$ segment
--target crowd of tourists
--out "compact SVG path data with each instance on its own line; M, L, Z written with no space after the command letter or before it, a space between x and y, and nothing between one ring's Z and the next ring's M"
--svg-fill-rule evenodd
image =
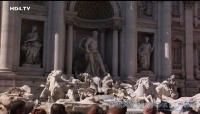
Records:
M40 108L34 109L34 106L32 105L28 106L24 101L21 100L17 100L13 102L7 107L8 113L9 114L48 114L45 110ZM152 103L149 104L145 106L143 110L143 114L172 114L172 113L170 109L170 104L166 102L162 101L159 105L155 105ZM127 112L127 108L126 106L122 107L112 107L110 108L106 111L104 110L99 106L95 104L91 106L88 111L87 114L125 114L129 112ZM62 104L56 104L56 103L52 105L50 110L50 114L85 114L81 112L68 112L65 110L65 106ZM186 111L180 114L200 114L200 106L198 112L194 110L190 107L188 107L184 109ZM132 114L131 111L129 114L131 113Z

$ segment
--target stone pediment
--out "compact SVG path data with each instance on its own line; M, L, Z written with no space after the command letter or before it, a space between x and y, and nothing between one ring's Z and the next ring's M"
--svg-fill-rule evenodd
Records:
M182 39L175 37L176 38L172 38L172 42L176 42L179 43L177 42L181 43L185 43Z

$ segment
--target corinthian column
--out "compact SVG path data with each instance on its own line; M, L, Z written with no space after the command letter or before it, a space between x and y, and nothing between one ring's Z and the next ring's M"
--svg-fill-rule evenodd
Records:
M193 55L194 51L193 42L194 42L193 37L193 27L194 29L193 22L193 13L194 3L196 2L190 1L185 1L185 39L186 45L185 49L186 53L186 83L187 87L186 92L187 96L192 96L196 94L197 92L198 94L198 89L196 89L196 88L198 84L195 80L194 77L194 64L193 57L194 59Z
M72 69L73 53L73 33L74 35L73 26L75 18L75 17L77 13L71 12L66 12L65 17L66 15L66 20L68 28L67 37L68 35L67 40L67 45L66 43L67 47L66 54L67 52L66 59L66 73L68 74L72 74Z
M65 56L63 54L64 47L63 45L64 37L64 29L63 31L64 27L62 26L66 25L64 23L64 10L65 2L63 1L54 1L53 14L54 15L53 18L53 31L54 47L54 70L63 70L63 57L61 56Z
M125 29L124 50L125 57L124 55L125 62L124 67L125 65L124 71L125 69L124 73L127 78L128 78L129 82L131 78L132 79L137 72L137 21L136 23L137 15L137 2L135 1L126 1L126 14Z
M161 41L162 45L161 50L161 74L163 79L164 77L164 79L170 76L172 71L171 54L171 1L163 1L162 4L162 19L161 19L162 21L161 28L162 26L161 31Z
M13 69L13 56L14 33L14 11L10 11L10 7L15 5L15 2L11 1L2 1L2 14L1 31L1 36L0 59L0 71L4 72L5 71L12 71Z
M113 27L113 46L112 61L112 75L114 76L118 76L118 32L119 28L115 27Z

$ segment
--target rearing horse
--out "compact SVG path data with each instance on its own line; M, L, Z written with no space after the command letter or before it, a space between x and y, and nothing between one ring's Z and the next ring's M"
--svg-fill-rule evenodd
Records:
M146 93L149 93L146 91L148 91L150 87L149 82L150 82L148 77L142 77L144 78L140 78L136 83L134 86L135 87L135 91L131 94L131 97L135 99L135 100L139 100L140 101L145 100L147 102L153 102L154 101L151 95Z

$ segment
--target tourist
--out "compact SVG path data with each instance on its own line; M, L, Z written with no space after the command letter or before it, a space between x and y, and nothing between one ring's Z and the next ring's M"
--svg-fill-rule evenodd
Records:
M11 104L9 106L8 110L8 114L24 114L25 112L25 108L26 104L25 101L19 100L18 100L11 102Z
M154 104L150 103L151 104L148 104L144 107L143 112L143 114L157 114L157 108Z
M191 110L191 112L190 110L188 114L197 114L199 113L194 110Z
M89 109L87 114L105 114L105 113L102 108L95 104L93 105L92 105Z
M67 112L65 110L65 106L62 104L53 104L51 107L51 114L67 114Z
M36 109L32 110L31 114L47 114L45 110L43 109Z
M171 110L171 106L168 102L164 101L161 101L161 103L159 103L158 108L158 114L171 114L172 113Z
M107 113L108 114L126 114L127 110L127 107L113 107L109 109Z

